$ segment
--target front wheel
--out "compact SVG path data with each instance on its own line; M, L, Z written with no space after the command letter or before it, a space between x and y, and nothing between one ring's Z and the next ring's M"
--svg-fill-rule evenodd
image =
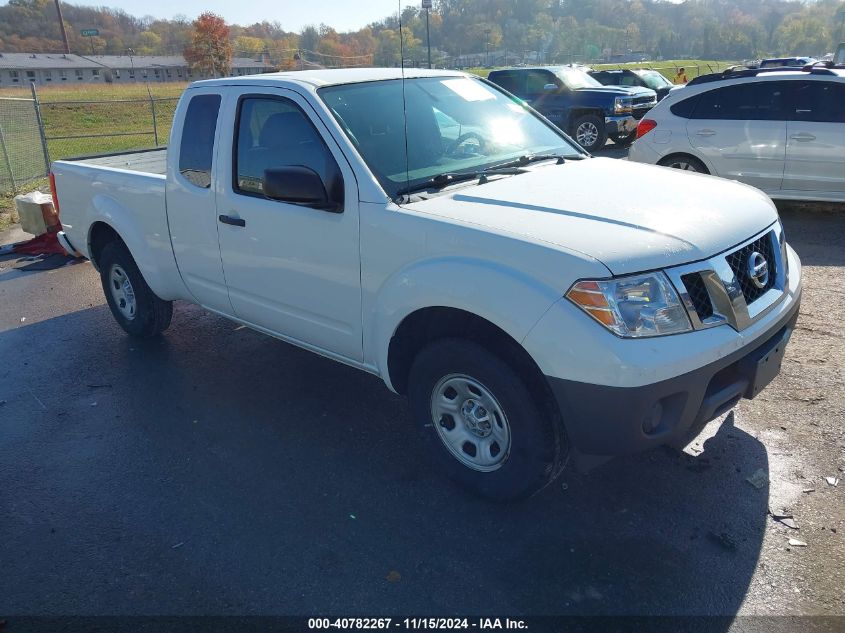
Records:
M610 134L609 137L614 143L616 145L623 148L627 148L633 143L636 138L636 130L632 131L627 134Z
M112 241L104 247L98 259L102 284L108 304L116 321L129 335L140 338L151 338L168 328L172 318L172 302L163 300L156 296L145 281L127 247L121 241Z
M424 442L435 461L448 476L480 495L497 500L512 500L531 496L553 481L562 469L566 456L565 435L559 422L535 396L525 382L525 375L476 343L460 339L441 339L430 344L418 354L411 368L409 379L409 398L412 414L421 431Z
M596 115L585 115L580 117L574 122L572 135L581 147L588 152L592 153L602 148L606 144L607 138L607 133L604 120Z

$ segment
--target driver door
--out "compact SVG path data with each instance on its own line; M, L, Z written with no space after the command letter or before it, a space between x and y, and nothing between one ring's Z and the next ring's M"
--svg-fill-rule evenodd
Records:
M333 357L358 361L362 360L362 332L358 200L357 185L349 164L309 104L300 95L284 89L262 94L254 87L244 87L241 91L231 90L225 119L235 121L234 134L220 141L217 201L220 254L231 303L237 318ZM299 165L315 171L322 179L328 192L343 205L327 211L283 200L270 199L264 195L264 170Z

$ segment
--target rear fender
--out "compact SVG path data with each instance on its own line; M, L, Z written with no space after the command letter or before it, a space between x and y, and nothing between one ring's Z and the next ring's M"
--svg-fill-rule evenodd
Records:
M89 229L85 247L87 256L92 256L91 239L96 225L101 222L111 228L126 245L145 280L156 295L163 300L190 299L190 296L179 275L172 249L167 225L164 216L157 218L139 213L135 210L127 208L111 196L101 194L93 196L89 216ZM97 267L97 263L92 259L92 263Z

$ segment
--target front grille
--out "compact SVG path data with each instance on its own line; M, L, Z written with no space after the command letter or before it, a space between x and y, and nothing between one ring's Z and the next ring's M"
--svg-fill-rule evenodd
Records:
M691 273L682 276L681 278L698 316L701 322L713 316L714 310L711 299L700 273Z
M656 99L646 96L644 97L635 97L633 100L633 107L632 114L635 119L638 120L642 119L649 110L656 105Z
M769 232L753 242L726 256L726 260L733 272L747 304L751 304L758 299L774 286L778 272L776 268L777 264L773 246L773 233ZM755 252L760 253L765 259L768 265L768 278L766 284L761 288L756 285L752 279L748 267L749 259Z

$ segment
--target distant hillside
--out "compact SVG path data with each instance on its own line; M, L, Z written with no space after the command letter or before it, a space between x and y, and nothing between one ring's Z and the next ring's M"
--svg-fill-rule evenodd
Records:
M431 17L431 41L438 57L506 50L522 54L526 51L540 51L534 56L546 61L594 60L612 53L639 51L650 57L699 57L711 59L746 59L773 54L798 54L821 55L834 49L837 42L845 37L845 2L834 0L689 0L679 3L662 0L436 0ZM297 49L304 49L303 57L328 65L393 64L400 60L399 15L393 15L353 33L338 34L330 26L308 27L300 33L288 33L278 21L231 27L235 55L247 56L265 53L279 65L290 64ZM163 20L135 17L117 9L85 7L62 3L72 53L120 54L131 48L138 54L181 54L189 38L191 23L186 19ZM62 46L53 0L12 0L0 9L0 52L61 52ZM425 25L418 8L408 7L402 15L406 59L424 60ZM80 29L98 28L100 37L82 38Z

